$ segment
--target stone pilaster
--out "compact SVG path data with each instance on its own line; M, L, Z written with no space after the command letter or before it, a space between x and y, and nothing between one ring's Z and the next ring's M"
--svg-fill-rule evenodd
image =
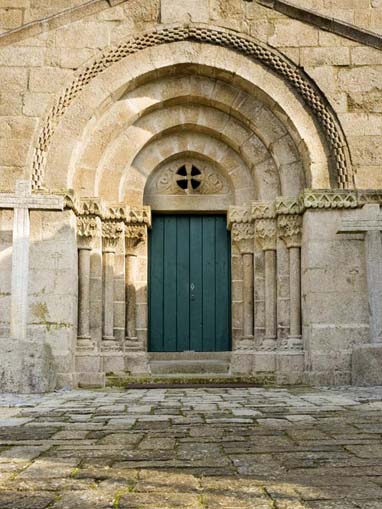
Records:
M249 222L235 222L231 224L232 237L232 241L236 243L241 253L241 258L243 274L243 339L253 339L254 335L254 266L253 249L254 227L253 223Z
M98 222L96 218L91 216L78 216L77 221L78 253L78 326L77 349L93 349L94 345L91 339L90 330L90 258L92 247L93 238L98 234Z
M287 348L294 350L302 350L301 321L301 245L302 223L302 216L294 214L291 215L282 215L278 217L279 236L284 241L289 253L289 289L290 301L289 305L290 321L290 330L288 340Z
M116 247L121 237L123 230L121 222L107 221L102 223L102 242L103 264L103 339L102 348L113 349L119 346L115 344L114 329L114 271L115 253Z
M142 347L138 341L136 327L136 293L135 284L137 268L137 249L138 245L145 241L147 236L147 226L144 224L129 224L125 226L125 284L126 306L125 344L126 348L130 350L138 350Z

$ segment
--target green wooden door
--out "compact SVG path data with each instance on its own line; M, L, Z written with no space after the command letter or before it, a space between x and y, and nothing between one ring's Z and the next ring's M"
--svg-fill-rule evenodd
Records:
M231 310L230 235L226 227L226 218L222 216L154 215L149 244L149 340L150 350L154 352L211 351L229 351L231 344Z

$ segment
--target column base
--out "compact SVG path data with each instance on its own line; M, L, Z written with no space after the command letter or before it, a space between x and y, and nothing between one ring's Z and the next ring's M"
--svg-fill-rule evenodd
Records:
M303 345L302 336L289 336L286 343L285 347L287 350L296 351L302 351L303 349Z
M277 348L277 339L275 338L264 338L260 348L261 351L275 351Z
M137 337L127 337L125 338L124 347L125 351L144 351L144 345L142 341Z
M83 351L81 350L88 351L93 351L95 347L95 343L94 342L91 338L90 336L78 336L77 339L76 350Z
M36 393L40 393L53 391L56 387L56 370L50 346L39 342L23 341L13 338L2 338L0 341L0 392Z
M352 384L360 386L382 385L382 343L377 343L373 344L367 344L355 346L352 353Z
M102 340L101 345L101 351L120 351L121 347L120 342L115 339L115 337L108 337L104 336Z

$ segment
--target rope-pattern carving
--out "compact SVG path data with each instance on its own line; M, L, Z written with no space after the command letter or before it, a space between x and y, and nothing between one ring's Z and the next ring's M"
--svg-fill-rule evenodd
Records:
M299 93L316 116L322 127L334 156L337 173L337 181L339 188L348 188L352 186L352 175L349 161L347 155L345 141L333 114L315 89L296 67L274 51L252 39L231 31L198 26L178 26L142 34L132 38L109 50L81 72L63 92L47 117L38 139L34 155L32 173L32 186L34 190L43 188L44 172L47 152L53 135L60 120L72 102L89 82L113 64L128 56L157 45L188 40L212 44L229 48L259 61L287 80Z

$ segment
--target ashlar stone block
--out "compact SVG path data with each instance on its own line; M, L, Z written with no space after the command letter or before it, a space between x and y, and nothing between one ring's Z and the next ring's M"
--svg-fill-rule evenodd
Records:
M181 2L178 0L161 0L161 19L162 23L187 22L187 21L198 22L207 22L209 19L209 5L208 0L182 0Z
M352 358L352 384L360 386L377 385L382 385L382 344L366 344L357 346L353 349Z

